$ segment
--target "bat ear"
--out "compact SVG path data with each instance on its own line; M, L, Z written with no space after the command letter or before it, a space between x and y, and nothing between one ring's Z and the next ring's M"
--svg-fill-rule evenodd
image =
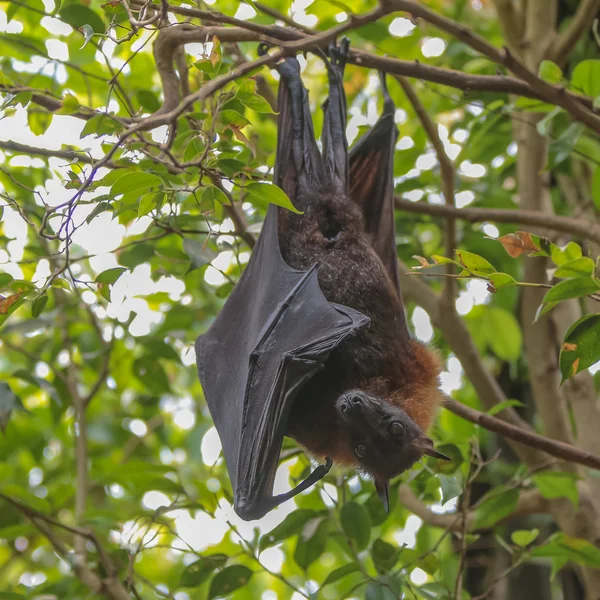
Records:
M422 449L423 453L434 458L447 461L451 461L451 458L435 450L433 442L429 437L423 436L422 443Z
M375 482L376 490L387 514L389 511L389 485L387 480L376 479Z

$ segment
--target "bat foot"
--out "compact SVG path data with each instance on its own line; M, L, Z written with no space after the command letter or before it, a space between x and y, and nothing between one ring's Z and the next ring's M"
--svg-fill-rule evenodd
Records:
M350 40L346 37L342 37L339 44L335 41L331 42L328 49L328 53L330 58L331 64L337 67L342 74L346 64L349 51Z

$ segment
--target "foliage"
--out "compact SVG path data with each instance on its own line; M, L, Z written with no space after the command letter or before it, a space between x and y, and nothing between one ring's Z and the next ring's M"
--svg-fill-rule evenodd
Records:
M232 489L194 366L193 339L207 328L242 273L269 202L295 210L283 192L270 183L276 140L273 74L266 66L227 83L162 128L129 130L162 107L164 90L152 51L156 23L132 30L126 6L142 21L138 3L64 0L32 0L0 4L0 279L0 555L0 598L96 598L100 593L78 564L82 544L92 576L119 584L127 597L191 599L225 597L318 597L395 598L408 589L414 598L453 598L463 564L456 549L485 537L517 567L528 560L555 572L569 563L600 569L599 549L589 542L558 531L553 516L544 514L515 531L507 524L521 497L538 491L546 500L562 499L574 510L580 505L578 478L564 471L531 471L506 451L496 456L497 438L443 410L431 435L452 462L421 461L391 485L389 514L385 515L370 480L335 468L317 485L253 524L242 523L231 510ZM559 362L564 381L599 360L600 316L584 302L598 297L597 247L563 234L552 239L517 231L514 225L457 221L457 260L445 256L443 221L433 215L396 211L398 255L411 266L414 256L433 256L434 264L460 267L457 306L486 365L513 399L491 409L491 414L532 404L519 308L524 259L514 260L514 247L534 253L555 271L538 313L541 318L566 299L579 299L586 312L565 334ZM540 110L537 131L548 139L552 203L557 216L572 213L564 184L594 200L586 205L591 222L600 210L600 141L563 109L537 100L495 92L464 91L421 80L414 86L454 165L456 206L516 210L516 150L511 125ZM479 76L496 74L495 65L447 33L395 13L346 32L355 48ZM396 192L406 200L441 204L443 181L433 146L400 86L388 77L401 135L395 156ZM256 56L256 42L215 41L186 47L191 92L206 88ZM600 65L593 40L582 38L567 65L543 61L540 78L600 101ZM417 335L438 347L445 364L443 382L457 400L481 410L481 401L442 334L412 302L407 311ZM498 48L505 43L492 4L432 0L421 3L474 31ZM375 115L378 101L376 73L349 64L345 84L349 105L349 134L355 136ZM292 14L322 32L347 17L343 3L316 0ZM286 439L275 491L297 484L310 471L310 460ZM323 126L319 106L326 94L326 74L318 57L308 53L305 70L317 131ZM273 25L276 19L251 2L220 0L219 12L261 25ZM398 496L408 492L423 509L419 520ZM425 282L438 292L446 279L438 269ZM352 13L363 14L375 6L368 0L352 3ZM291 1L275 0L268 7L289 15ZM444 513L441 526L428 518L427 504ZM462 501L470 495L472 508L462 513ZM474 483L481 493L463 494Z

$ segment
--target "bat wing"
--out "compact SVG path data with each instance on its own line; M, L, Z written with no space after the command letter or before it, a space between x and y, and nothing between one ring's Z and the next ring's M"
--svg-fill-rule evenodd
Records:
M382 73L381 77L384 96L384 110L378 121L352 148L349 155L349 187L351 198L362 210L365 228L372 245L386 268L397 290L400 291L398 265L395 238L394 209L393 190L394 192L393 171L394 148L398 135L398 131L394 121L395 106L389 95L385 81L385 77Z
M326 181L326 175L322 157L316 142L308 99L308 93L300 78L300 65L295 57L289 57L275 67L281 75L278 93L278 106L279 110L278 125L277 150L273 181L284 190L294 204L298 198L298 193L321 189Z
M282 441L287 429L288 414L295 397L302 385L322 367L329 354L347 335L368 322L367 317L352 309L328 302L319 288L315 267L305 272L292 269L283 261L278 244L276 207L271 206L260 236L245 272L210 329L196 340L197 367L209 408L221 440L234 495L234 509L245 520L257 519L296 493L303 484L291 492L274 497L272 492ZM321 466L304 483L303 489L321 477L327 471Z

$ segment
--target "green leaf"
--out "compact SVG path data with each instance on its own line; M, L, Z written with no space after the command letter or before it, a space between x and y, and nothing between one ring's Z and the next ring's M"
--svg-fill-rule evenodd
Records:
M13 276L8 273L0 273L0 291L7 287L13 280Z
M579 501L579 494L577 486L577 476L571 473L550 471L545 471L533 475L532 480L544 498L548 499L552 499L565 497L569 499L576 509Z
M215 575L211 582L208 597L209 600L221 596L227 596L232 592L247 584L253 574L250 569L242 565L233 565L225 568L220 572Z
M52 122L53 113L38 109L30 109L27 113L27 120L30 130L37 136L44 134L47 130Z
M439 474L438 477L440 481L440 485L442 492L442 505L443 505L452 499L459 496L462 492L461 487L457 480L454 476Z
M371 527L370 517L366 508L362 505L355 502L348 502L342 506L340 513L340 518L343 531L347 536L355 542L357 550L360 551L366 548L369 542Z
M360 570L357 564L353 563L349 563L345 565L336 569L328 574L328 575L321 585L321 588L327 585L331 584L340 580L347 576Z
M397 600L402 597L400 594L399 581L398 577L393 578L393 582L388 576L383 576L378 580L372 581L367 585L364 596L365 600Z
M130 269L133 269L140 264L147 262L150 258L154 256L154 249L152 245L148 243L140 243L123 250L119 257L119 262L126 267Z
M585 316L572 325L565 336L559 359L560 368L563 382L577 373L588 368L600 360L600 314L594 314Z
M594 173L592 180L592 196L596 209L600 211L600 166L597 166Z
M451 597L448 590L442 583L438 582L431 582L423 585L417 588L419 595L427 600L449 600Z
M315 511L306 509L298 509L286 516L284 520L277 526L269 532L262 536L259 543L259 550L262 551L277 544L282 541L300 533L304 526L309 520L314 519L316 515Z
M580 245L574 242L569 242L563 249L557 246L553 246L551 252L551 259L559 267L582 257L582 250Z
M534 529L530 530L520 530L512 532L511 537L514 544L521 547L527 547L536 540L540 533L538 529Z
M254 183L248 185L244 188L247 193L261 202L271 203L280 206L298 214L304 214L295 208L283 190L277 186L266 183Z
M471 252L464 250L457 250L456 255L458 260L461 265L475 275L487 277L491 274L496 272L496 270L487 260L480 256Z
M563 264L555 271L554 276L561 278L580 278L584 277L589 278L594 273L595 267L594 261L588 257L583 257Z
M43 311L48 301L48 296L44 294L44 295L37 298L32 304L31 314L33 318L37 318Z
M514 314L498 306L493 306L487 305L483 314L483 325L486 329L486 337L489 345L493 352L500 358L504 360L510 361L518 359L521 354L522 344L522 332L519 324Z
M164 370L158 361L153 356L146 356L133 361L133 373L149 390L155 393L166 393L170 391L170 385L169 380Z
M511 407L517 406L519 407L524 406L522 402L512 399L507 400L497 404L487 411L487 415L493 416L501 412L505 409Z
M229 206L231 203L225 193L221 190L214 186L209 185L203 190L201 198L201 202L202 204L206 203L208 206L212 206L215 201L223 205Z
M584 125L580 123L571 123L559 137L550 143L548 157L546 170L557 166L569 157L585 129Z
M568 279L560 282L554 286L547 292L542 301L543 307L539 315L542 315L548 312L558 302L570 299L583 297L591 295L600 291L600 283L596 280L592 278L578 278L574 279Z
M551 127L552 123L556 116L560 114L562 110L560 107L556 107L555 109L538 122L536 126L537 130L540 135L545 136L549 135L551 131Z
M100 16L88 7L78 3L76 4L71 4L61 8L59 12L61 19L70 25L76 30L85 25L91 26L94 32L103 34L106 30L106 26Z
M387 542L379 538L374 541L371 550L371 555L376 568L381 573L385 573L389 571L393 568L397 561L400 553L400 549Z
M110 210L111 206L111 202L102 201L97 204L91 212L86 218L86 224L90 224L97 215L105 211ZM108 196L104 196L102 197L108 198Z
M200 585L218 568L224 566L228 558L226 554L214 554L205 556L187 566L181 575L178 585L185 587L196 587Z
M225 125L232 125L238 128L242 128L249 124L249 121L242 115L238 112L234 110L222 110L219 115L219 120Z
M174 348L161 339L151 339L143 341L144 348L153 356L167 359L179 363L181 362L180 356L174 349Z
M89 42L92 38L94 34L94 30L92 26L88 24L85 24L78 28L84 36L84 42L82 46L81 45L80 50L84 48Z
M114 284L121 276L127 269L123 267L116 267L107 270L99 274L96 278L95 283Z
M259 113L273 114L274 111L269 103L263 96L256 94L256 95L239 98L241 103L245 106Z
M488 529L512 513L518 501L519 492L516 488L502 492L498 492L497 490L493 490L486 495L476 511L475 518L475 527L478 529Z
M126 193L139 190L144 190L148 191L152 188L162 185L162 180L157 175L150 173L128 173L117 179L111 188L111 196L117 196Z
M563 73L560 67L555 63L549 60L543 60L540 64L538 73L540 78L549 83L555 84L559 83L562 79Z
M324 551L327 539L328 522L323 516L307 521L303 527L294 552L294 560L302 569L306 570L310 564L320 557Z
M44 499L38 497L26 489L16 484L8 483L0 483L0 492L25 506L33 509L39 512L49 515L51 511L49 503Z
M582 60L575 68L571 80L571 86L577 91L595 98L600 94L600 60L594 59Z
M461 451L455 444L442 444L436 448L437 450L451 459L450 461L431 459L428 465L430 469L439 474L449 475L453 474L464 461Z
M517 281L511 276L505 273L493 273L488 276L496 291L503 288L517 285Z
M157 210L161 208L163 204L166 197L166 194L163 192L154 193L153 192L144 195L140 200L138 207L138 218L146 215L153 210Z
M24 410L23 406L20 399L12 390L8 384L4 382L0 382L0 429L4 431L13 410Z
M94 133L96 137L103 135L109 135L118 131L122 128L121 124L109 115L101 114L93 117L87 121L82 130L80 137L83 138ZM112 175L117 175L119 171L114 171Z
M561 560L563 565L566 561L571 561L591 568L600 569L600 549L585 540L570 537L562 533L557 533L550 538L545 544L532 549L531 555L535 557L544 557Z
M58 109L57 114L68 115L77 113L80 107L79 101L77 99L74 95L68 93L63 97L62 106Z
M200 242L194 239L189 238L185 238L183 242L183 249L190 259L191 261L190 267L188 272L196 269L210 263L212 261L218 256L218 253L206 247Z
M273 111L270 105L265 98L257 94L255 81L251 79L245 79L239 87L236 97L243 105L259 113L268 113L272 115Z
M137 92L137 97L139 104L149 112L153 113L159 110L161 105L155 93L151 91L147 90L141 90Z

